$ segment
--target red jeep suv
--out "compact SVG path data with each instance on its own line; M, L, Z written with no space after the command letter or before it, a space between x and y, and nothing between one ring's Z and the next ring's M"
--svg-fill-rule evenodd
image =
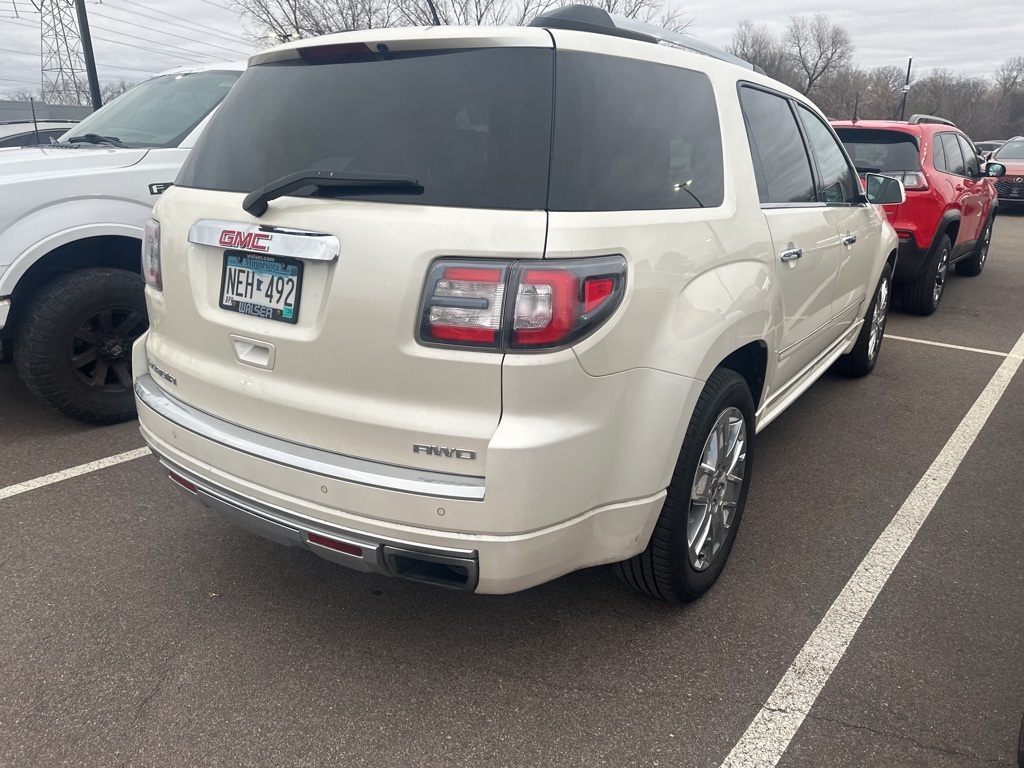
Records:
M902 293L904 310L914 314L929 315L939 306L950 264L955 264L958 275L980 275L987 256L997 204L997 194L991 176L1001 176L1005 169L998 163L983 164L970 140L949 121L926 115L915 115L908 121L836 121L832 123L862 178L867 173L879 173L901 179L906 191L906 202L883 207L899 238L899 250L894 279Z

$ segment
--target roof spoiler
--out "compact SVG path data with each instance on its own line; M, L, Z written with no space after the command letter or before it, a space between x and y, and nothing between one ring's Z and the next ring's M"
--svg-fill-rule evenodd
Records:
M677 32L618 15L613 15L598 7L582 5L567 5L553 11L536 16L528 26L558 29L563 29L615 36L641 41L667 45L698 53L754 71L764 72L748 62L685 33Z

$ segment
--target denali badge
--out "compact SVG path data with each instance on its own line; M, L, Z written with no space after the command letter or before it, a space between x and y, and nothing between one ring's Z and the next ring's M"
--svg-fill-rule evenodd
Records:
M164 371L151 361L148 364L149 368L158 376L171 384L176 386L176 378L170 374Z
M414 444L413 449L414 453L420 453L428 455L443 456L449 458L476 460L476 452L472 450L450 448L441 446L421 444Z

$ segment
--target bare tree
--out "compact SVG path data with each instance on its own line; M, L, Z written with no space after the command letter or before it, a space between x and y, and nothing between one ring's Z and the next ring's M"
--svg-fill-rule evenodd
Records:
M841 70L850 64L854 50L854 46L848 33L840 25L831 23L825 14L817 13L810 17L802 16L790 16L790 21L783 39L801 76L799 89L808 96L830 72Z
M319 35L339 31L409 25L430 25L434 23L429 0L233 0L233 5L256 26L260 39L282 41ZM440 23L454 25L525 25L540 13L576 0L433 0ZM691 24L683 12L666 0L582 0L582 2L600 7L610 12L680 31Z
M24 88L6 92L1 97L6 100L27 102L32 100L41 101L41 97L38 91L35 91L31 89Z
M748 20L743 20L739 25L728 48L730 53L762 69L767 75L787 84L793 84L796 74L790 54L783 43L771 33L765 25L756 26Z
M1019 87L1024 87L1024 56L1017 56L1009 59L1000 66L996 71L994 78L1001 95L1005 96Z
M137 81L132 81L121 79L117 81L109 81L102 83L100 87L102 103L105 104L121 95L137 85Z

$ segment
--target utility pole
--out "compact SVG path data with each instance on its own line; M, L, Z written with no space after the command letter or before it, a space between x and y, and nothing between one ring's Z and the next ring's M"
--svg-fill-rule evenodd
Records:
M85 0L75 0L77 13L78 23L92 103L94 110L100 109L102 102L88 20Z
M40 14L41 50L41 73L43 101L50 104L83 105L88 104L89 98L88 87L83 76L86 68L82 48L79 27L74 14L74 0L33 0L33 5Z
M900 121L905 120L905 113L908 95L910 88L911 69L913 57L909 57L905 84L903 87L903 94L900 112Z

